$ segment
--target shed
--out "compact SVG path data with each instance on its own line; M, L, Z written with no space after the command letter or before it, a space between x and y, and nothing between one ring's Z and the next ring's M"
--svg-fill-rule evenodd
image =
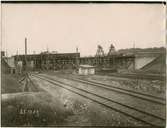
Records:
M89 75L92 74L90 75L95 74L95 66L87 65L79 65L79 72L77 72L81 75Z

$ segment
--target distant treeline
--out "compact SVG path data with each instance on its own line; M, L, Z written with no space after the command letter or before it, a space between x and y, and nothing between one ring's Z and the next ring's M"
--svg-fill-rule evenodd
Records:
M121 49L117 51L121 53L125 53L138 52L156 52L165 53L166 51L165 47L155 47L151 48L133 48Z

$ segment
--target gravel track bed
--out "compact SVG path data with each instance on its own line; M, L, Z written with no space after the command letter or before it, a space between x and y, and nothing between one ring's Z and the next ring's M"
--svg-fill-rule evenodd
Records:
M70 126L71 124L75 126L142 126L146 125L142 123L133 119L113 110L106 108L105 107L98 104L82 97L69 91L59 87L51 85L51 84L45 81L43 81L33 77L33 81L37 84L43 89L48 92L55 98L60 100L64 105L64 109L66 109L72 112L72 115L69 115L65 120L67 121L61 124L62 125L66 125Z
M163 118L165 118L165 107L164 105L160 105L155 103L151 103L147 101L142 100L135 97L133 97L123 94L112 91L97 87L85 84L78 82L76 82L69 80L61 78L61 81L74 86L85 90L89 90L89 91L94 93L106 97L115 101L119 101L121 103L126 105L133 106L133 107L143 111L148 112L155 115L159 116ZM60 77L56 78L56 76L48 76L55 79L60 80Z

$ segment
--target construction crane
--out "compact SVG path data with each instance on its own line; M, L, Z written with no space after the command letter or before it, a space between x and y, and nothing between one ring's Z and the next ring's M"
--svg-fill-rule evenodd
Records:
M113 64L109 65L110 69L112 66L112 69L115 69L116 68L115 59L116 52L115 48L113 44L111 44L109 50L108 54L107 55L108 60L113 62L111 63Z
M98 45L97 50L95 57L103 57L105 55L103 49L101 45Z
M109 50L108 55L111 55L116 52L115 48L113 44L111 44Z
M104 59L102 59L105 55L103 49L101 45L99 45L98 44L96 53L95 58L95 64L101 67L102 65L102 60Z

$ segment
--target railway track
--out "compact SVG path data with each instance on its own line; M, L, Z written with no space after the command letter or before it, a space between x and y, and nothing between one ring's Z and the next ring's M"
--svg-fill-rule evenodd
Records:
M159 104L164 105L166 105L166 102L164 98L158 97L148 94L135 91L129 90L124 88L116 87L108 84L100 83L102 82L97 82L89 80L86 80L81 78L71 77L73 76L69 77L66 77L61 75L61 78L63 78L79 82L86 84L93 85L91 86L96 86L102 88L113 91L120 93L121 93L135 97L139 98L140 99L145 100L150 102Z
M116 73L109 73L110 76L119 77L127 78L134 79L146 79L155 80L159 80L163 81L167 78L165 76L161 75L147 75L143 73L136 73L122 74L118 73L120 74Z
M104 106L108 108L112 109L116 111L124 114L125 115L135 119L144 123L148 125L155 126L165 126L165 119L162 118L158 116L139 110L136 109L127 105L114 101L113 100L99 95L91 92L88 90L82 89L74 86L70 84L65 83L59 80L56 80L47 76L35 75L33 74L32 76L36 77L42 80L46 81L50 83L55 87L55 85L70 91L74 93L79 95L88 99Z
M126 103L119 100L123 100L118 98L114 99L116 101L122 102L123 104L127 104L129 106L133 106L133 108L134 108L140 111L140 110L151 113L152 114L156 115L158 114L159 116L158 112L154 111L156 112L153 111L154 109L156 110L160 110L164 108L165 108L165 100L161 99L161 98L150 95L147 96L147 94L143 96L143 93L140 93L136 95L137 92L135 92L131 90L130 89L130 93L128 89L127 91L118 90L123 88L112 89L110 88L111 86L109 85L109 88L104 87L104 86L100 84L102 83L98 84L100 85L94 84L95 82L92 84L92 83L87 82L87 80L83 82L81 77L79 80L78 80L75 75L75 77L71 77L73 78L73 81L78 83L82 83L86 85L89 85L91 88L91 84L92 85L95 87L95 90L98 89L97 92L95 92L96 94L99 93L99 94L109 98L111 98L111 96L109 97L106 95L101 94L104 92L99 92L98 90L102 90L100 88L106 89L107 92L110 91L118 93L118 97L120 95L123 97L127 95L127 97L128 95L127 100L129 96L135 100L136 100L140 99L139 100L137 103L141 104L140 103L141 100L142 104L145 104L146 102L147 106L150 106L150 103L154 105L158 105L159 106L158 108L154 108L154 106L152 111L152 113L148 107L147 107L146 111L142 106L138 105L136 106L140 106L136 108L135 106L137 105L133 104L129 105L131 104ZM64 79L69 80L71 81L72 79L69 79L69 76L67 77L61 75L55 76L61 79L63 78ZM160 118L161 117L163 117L165 120L164 116L165 118L165 116L161 110ZM43 76L47 76L49 75L41 74ZM92 90L89 90L94 92L94 90L90 89ZM113 96L115 97L114 94ZM148 97L149 96L151 97Z

